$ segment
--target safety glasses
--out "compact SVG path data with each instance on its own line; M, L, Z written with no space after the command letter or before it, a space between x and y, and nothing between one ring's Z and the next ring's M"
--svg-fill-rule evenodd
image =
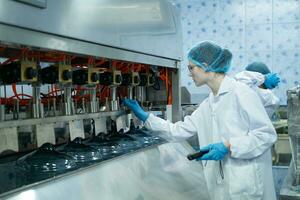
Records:
M195 66L189 65L188 64L188 68L191 73L192 71L193 70Z

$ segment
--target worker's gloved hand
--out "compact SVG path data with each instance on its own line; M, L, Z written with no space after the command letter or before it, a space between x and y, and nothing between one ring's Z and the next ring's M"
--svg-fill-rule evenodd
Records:
M265 79L264 84L267 89L272 89L278 86L278 85L280 81L280 80L279 76L275 73L269 73L265 75Z
M145 112L140 106L137 101L130 99L125 99L124 101L123 99L123 104L131 109L138 119L143 120L141 121L145 122L149 116L149 113Z
M223 142L219 142L221 143L216 143L210 144L200 149L200 151L209 150L209 152L202 156L200 160L221 160L227 155L229 151L228 146L227 148Z

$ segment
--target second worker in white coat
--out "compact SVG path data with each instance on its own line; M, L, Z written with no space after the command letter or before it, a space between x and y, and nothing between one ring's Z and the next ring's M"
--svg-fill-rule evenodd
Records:
M257 93L261 100L271 120L274 113L279 106L280 99L279 101L279 99L271 90L278 86L280 80L279 76L275 73L271 73L271 72L267 66L267 65L261 62L253 62L248 65L245 69L246 70L236 74L234 77L236 80L242 82L246 84L250 87Z

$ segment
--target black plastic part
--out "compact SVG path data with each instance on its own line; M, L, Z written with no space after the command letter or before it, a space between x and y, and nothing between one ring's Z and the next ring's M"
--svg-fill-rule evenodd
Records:
M133 119L130 119L130 131L135 131L136 130L135 125Z
M59 76L58 73L58 66L52 65L51 66L41 69L40 74L41 80L43 84L53 84L58 83L59 79L58 81Z
M128 73L126 74L122 74L122 81L121 85L123 86L127 86L131 85L132 78L130 73L129 75Z
M36 77L37 75L37 70L31 67L29 68L27 68L25 72L25 77L28 79L32 79Z
M14 63L7 64L0 66L0 78L3 84L7 84L16 83L21 81L21 66L20 62L12 62Z
M67 81L71 79L72 77L72 72L68 70L64 70L62 73L62 76L63 80Z
M94 162L94 161L102 159L101 153L96 150L98 149L93 148L93 147L83 143L84 139L80 137L76 137L73 141L69 143L61 149L59 151L67 154L73 157L76 161L76 163L82 163L86 162L87 163Z
M91 81L93 82L97 82L99 79L99 77L97 73L91 73Z
M73 71L72 76L72 80L73 84L82 85L87 84L88 80L88 71L84 69L78 69L80 70Z
M140 82L140 78L138 76L134 76L133 80L134 84L138 84Z
M147 75L145 74L140 74L140 81L139 86L146 86L147 82Z
M192 160L199 158L200 158L204 155L209 152L209 150L205 150L203 151L199 151L195 153L189 154L187 155L187 159L191 161Z
M121 84L122 82L122 76L118 74L119 75L115 75L115 83L117 84Z
M113 77L112 73L108 72L103 72L105 73L100 73L99 76L99 81L101 85L105 85L107 86L112 85L113 81Z
M155 78L152 74L149 78L149 84L152 85L155 83Z

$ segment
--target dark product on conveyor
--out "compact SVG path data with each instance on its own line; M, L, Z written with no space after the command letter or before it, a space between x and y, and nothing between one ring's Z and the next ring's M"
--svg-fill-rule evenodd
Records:
M188 160L190 160L190 161L195 159L200 158L204 155L210 151L208 150L202 150L195 153L189 154L187 156Z
M129 135L141 143L142 143L142 146L145 147L150 146L154 144L159 144L165 142L165 139L162 138L156 135L152 134L148 131L146 129L142 129L136 128L135 127L132 119L130 123L130 128Z
M104 160L108 159L124 154L124 152L122 152L120 146L118 144L110 143L87 143L90 145L94 148L95 148L99 151L102 156L103 161Z
M103 159L102 158L101 153L95 148L93 148L93 147L83 143L83 139L79 137L77 137L71 142L59 148L59 151L65 153L74 158L77 163L84 163L86 164L91 163L95 161Z
M133 119L130 119L130 127L129 125L130 132L137 130L136 129Z
M108 138L110 142L111 141L115 141L121 148L124 152L131 152L136 150L142 147L142 143L141 143L128 135L128 134L123 133L123 129L122 128L119 132L112 135Z
M60 152L56 151L53 145L49 143L45 143L38 149L24 156L17 160L17 165L24 168L26 170L28 183L37 181L52 177L66 172L71 170L76 169L77 166L75 160L70 156Z
M142 147L142 143L141 143L128 135L130 134L125 134L123 129L121 129L118 131L117 132L117 127L115 121L111 120L111 129L107 137L106 138L107 140L112 141L118 144L125 153L134 151Z
M101 133L92 139L94 142L98 142L102 144L108 145L112 145L117 147L122 153L126 153L134 151L142 147L142 144L138 141L133 138L127 134L124 133L123 129L119 130L121 131L116 132L110 131L109 134Z
M99 133L99 134L88 141L87 140L87 144L98 150L102 156L103 159L107 159L115 157L120 155L124 153L121 148L116 141L111 141L107 138L105 133Z
M5 192L22 186L25 185L26 177L26 172L24 168L15 164L15 162L9 162L11 163L6 163L0 164L0 193L4 193Z
M111 120L110 123L110 129L108 133L108 134L105 135L106 140L112 141L116 141L121 139L125 140L129 140L131 141L133 140L129 135L124 133L124 129L119 129L121 130L117 131L117 126L115 121L113 120Z
M127 134L125 134L123 129L119 129L121 130L116 132L111 132L107 135L106 139L110 141L115 141L122 140L133 141L134 139Z

